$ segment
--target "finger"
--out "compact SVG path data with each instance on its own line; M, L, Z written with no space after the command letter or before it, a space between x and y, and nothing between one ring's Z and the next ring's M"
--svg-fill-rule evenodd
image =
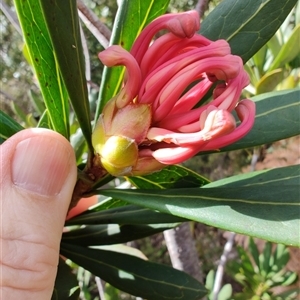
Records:
M18 133L1 145L1 179L0 183L1 195L0 207L1 211L2 228L0 236L0 242L2 249L1 260L2 274L0 295L5 299L51 299L57 268L59 252L59 246L63 227L76 179L76 165L73 150L68 141L60 135L49 130L41 129L28 129Z

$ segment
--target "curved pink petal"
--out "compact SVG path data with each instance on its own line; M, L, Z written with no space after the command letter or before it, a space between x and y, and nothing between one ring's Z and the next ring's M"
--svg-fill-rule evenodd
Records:
M211 87L213 83L206 77L198 83L185 93L176 103L173 108L170 112L169 115L180 113L188 112L189 111L204 97ZM165 121L163 120L162 120L162 124ZM164 127L163 125L161 126Z
M181 70L168 82L160 92L156 100L159 105L155 111L153 115L153 121L158 122L162 120L167 117L177 101L180 95L182 94L186 87L194 81L198 79L201 74L208 71L216 75L219 80L227 80L233 78L237 76L240 69L239 58L231 55L228 55L224 57L211 57L202 59L200 64L197 62L192 63Z
M144 103L152 103L156 97L158 93L167 82L177 73L181 70L187 67L193 63L197 63L201 66L201 60L206 58L219 56L221 57L225 56L230 52L230 48L227 42L223 40L218 40L220 41L213 42L207 46L200 48L196 48L191 50L187 52L182 53L164 63L157 68L150 72L144 80L139 92L139 102Z
M161 142L171 143L182 146L192 145L196 144L198 147L203 145L206 141L215 139L222 136L227 135L232 132L235 128L235 121L233 117L230 113L225 110L212 110L205 116L205 120L204 125L202 130L200 130L200 121L199 124L199 129L197 132L183 133L174 132L161 128L150 128L148 132L147 137L149 140Z
M197 12L195 11L189 11L191 12L180 14L178 14L176 18L173 18L168 21L166 25L169 30L175 35L181 38L186 38L184 37L191 38L194 34L194 33L200 29L200 25L199 16Z
M157 18L144 28L134 43L130 52L135 58L140 65L140 63L154 35L158 32L163 29L168 29L176 35L182 37L182 34L188 34L188 36L191 36L191 31L195 30L194 33L199 30L200 22L198 13L195 11L186 12L175 14L168 14L161 16ZM167 23L174 19L179 19L179 23L183 26L189 26L189 28L182 30L176 26L175 27L174 22ZM185 19L190 19L195 20L190 22ZM198 27L194 27L196 23L198 23Z
M116 100L116 104L119 109L125 106L130 102L137 96L141 83L142 79L140 70L139 66L133 56L127 51L121 47L117 45L113 45L98 54L99 59L108 67L117 66L121 65L126 67L128 74L128 79L125 84L118 96Z
M238 102L243 88L248 84L249 80L248 74L243 70L236 78L229 80L227 86L223 86L215 99L208 103L198 108L187 111L173 110L166 116L160 121L156 123L156 126L162 127L171 130L175 130L176 128L181 132L180 128L198 121L198 119L202 112L204 111L211 105L218 107L220 109L225 109L229 111L233 110ZM197 101L195 97L194 99L197 104L201 98ZM176 107L176 104L173 106ZM196 85L194 88L196 89Z
M202 151L215 150L224 147L233 143L237 141L249 133L252 128L254 124L255 118L255 103L249 99L245 99L240 102L236 108L237 113L240 120L241 120L241 124L231 133L225 136L210 141L203 147Z
M179 39L172 34L173 33L169 33L157 39L149 48L146 52L143 59L141 63L141 68L144 75L162 66L166 63L171 63L175 61L180 61L182 58L178 56L194 49L205 47L215 42L213 42L200 35L196 34L192 38ZM164 36L168 35L173 39L174 43L170 44L169 47L166 47L161 40ZM225 55L230 53L230 47L226 41L229 50ZM152 65L146 65L148 61ZM213 56L212 52L210 56Z
M200 151L195 147L190 146L192 147L177 147L171 148L173 147L167 148L163 148L156 150L152 152L152 156L158 161L163 164L171 165L181 163L192 157L198 153Z

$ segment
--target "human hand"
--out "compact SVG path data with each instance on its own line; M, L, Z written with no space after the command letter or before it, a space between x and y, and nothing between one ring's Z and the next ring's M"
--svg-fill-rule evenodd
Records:
M1 145L0 203L1 219L0 242L1 247L0 294L0 299L37 299L42 300L51 298L57 269L59 254L59 248L63 227L76 179L76 165L74 152L68 141L58 134L52 131L44 129L28 129L20 132L10 138Z

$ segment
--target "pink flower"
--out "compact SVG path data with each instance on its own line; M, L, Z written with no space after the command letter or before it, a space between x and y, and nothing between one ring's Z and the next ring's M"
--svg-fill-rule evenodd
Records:
M235 142L247 134L251 129L254 123L255 113L255 106L253 102L247 99L240 101L242 89L250 82L240 57L232 55L229 44L224 40L211 41L197 33L200 25L197 12L192 11L184 13L164 15L156 19L144 29L134 43L130 53L115 44L99 54L100 60L108 67L123 65L127 68L123 86L119 94L109 101L104 109L93 135L93 143L96 151L105 164L109 161L113 161L112 167L105 168L114 175L139 175L159 170L166 165L180 163L202 151L215 150ZM113 136L120 140L122 147L117 145L106 147L107 153L103 156L103 148L109 139ZM154 36L163 28L169 31L153 41ZM241 122L238 127L232 113L235 109ZM210 102L205 97L213 88L213 92ZM127 148L135 148L127 153ZM111 159L111 153L117 154ZM118 164L118 160L125 163Z

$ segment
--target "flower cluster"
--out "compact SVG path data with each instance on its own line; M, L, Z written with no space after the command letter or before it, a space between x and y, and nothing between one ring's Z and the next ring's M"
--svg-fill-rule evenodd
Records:
M224 40L212 41L197 33L200 26L199 15L194 11L165 15L156 19L143 30L134 43L130 53L115 44L99 54L100 60L108 67L121 65L127 67L123 86L120 92L106 104L93 134L93 144L104 168L113 175L137 175L149 173L161 169L167 165L180 163L202 151L215 150L235 142L247 134L253 126L255 115L255 104L248 99L240 100L241 91L250 81L244 69L241 58L232 54L229 44ZM169 31L153 41L156 34L163 29ZM239 127L231 113L235 110L240 121ZM206 95L213 91L210 98Z

